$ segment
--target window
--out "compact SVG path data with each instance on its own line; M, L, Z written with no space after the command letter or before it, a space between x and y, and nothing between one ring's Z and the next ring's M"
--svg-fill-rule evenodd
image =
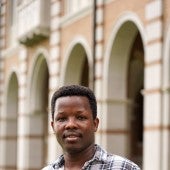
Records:
M66 16L68 14L72 14L77 12L83 9L84 8L89 7L87 6L91 5L92 1L90 0L65 0L65 10Z
M9 19L10 25L11 27L14 23L15 17L15 0L9 0Z

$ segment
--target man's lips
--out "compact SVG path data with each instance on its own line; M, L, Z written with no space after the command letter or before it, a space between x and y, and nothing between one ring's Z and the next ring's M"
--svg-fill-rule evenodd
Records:
M73 138L78 137L76 138L83 136L79 133L64 133L63 137L66 138Z
M78 140L78 139L82 137L83 136L79 133L64 133L63 138L69 141L73 141L71 142L76 141Z

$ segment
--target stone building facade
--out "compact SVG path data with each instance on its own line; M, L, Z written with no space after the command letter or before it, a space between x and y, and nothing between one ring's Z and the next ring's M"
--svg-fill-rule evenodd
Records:
M98 116L100 120L99 130L96 134L96 142L106 149L110 152L127 157L140 165L143 170L170 170L170 92L170 0L56 0L1 0L0 17L0 170L38 170L48 163L54 160L62 152L60 147L57 143L54 135L50 126L50 102L51 96L56 89L63 85L70 84L80 84L89 87L93 89L97 98L98 106Z

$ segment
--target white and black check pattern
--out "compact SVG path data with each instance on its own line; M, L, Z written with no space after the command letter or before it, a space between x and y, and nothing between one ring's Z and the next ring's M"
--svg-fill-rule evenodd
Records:
M86 162L82 168L82 170L140 170L140 169L136 164L129 160L125 158L115 155L107 153L106 151L102 149L99 145L95 145L96 149L95 153L92 159ZM42 169L43 170L64 170L64 157L62 154L55 162Z

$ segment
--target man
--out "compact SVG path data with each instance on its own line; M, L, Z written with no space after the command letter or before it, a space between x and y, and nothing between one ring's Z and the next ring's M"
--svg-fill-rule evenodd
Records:
M51 125L53 129L57 139L63 150L63 154L55 162L42 169L45 170L141 170L138 166L129 160L119 156L108 153L99 146L95 144L95 132L97 131L99 120L97 117L97 105L95 96L93 92L89 88L77 85L72 85L68 86L64 86L54 93L51 101L52 115L52 120Z

